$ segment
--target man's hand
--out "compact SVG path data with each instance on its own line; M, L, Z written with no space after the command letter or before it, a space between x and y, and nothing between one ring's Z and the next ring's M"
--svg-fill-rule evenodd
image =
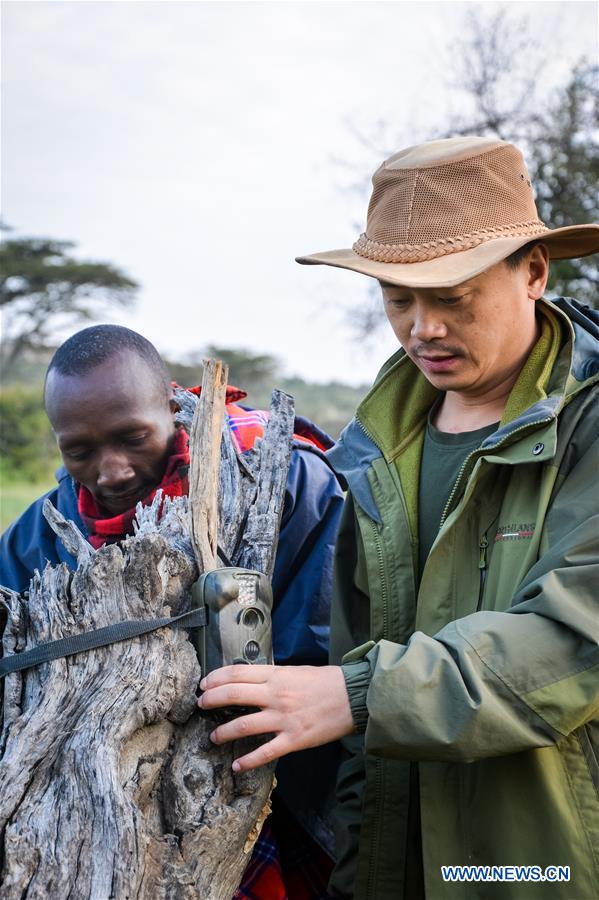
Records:
M242 716L217 727L210 736L212 741L217 744L253 735L274 733L275 737L254 751L234 761L233 770L237 772L256 768L291 752L321 745L350 734L354 728L344 677L340 667L244 665L232 665L213 671L199 684L203 693L197 704L203 709L234 706L257 707L259 711Z

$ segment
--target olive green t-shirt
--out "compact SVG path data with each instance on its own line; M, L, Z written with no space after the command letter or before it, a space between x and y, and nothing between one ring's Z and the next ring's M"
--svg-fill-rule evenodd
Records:
M481 445L483 440L497 430L498 422L474 431L464 432L457 434L440 431L431 424L429 415L424 439L419 482L418 520L419 524L419 574L421 578L427 557L438 533L442 515L463 463L467 456Z

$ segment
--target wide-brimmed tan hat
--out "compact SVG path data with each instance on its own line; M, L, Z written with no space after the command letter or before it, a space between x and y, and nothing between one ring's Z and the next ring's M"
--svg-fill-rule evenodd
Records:
M429 142L402 150L383 162L373 177L373 190L368 209L366 230L350 249L333 250L297 257L299 263L322 264L354 270L384 282L412 287L450 287L478 275L532 240L542 240L553 259L582 257L599 251L599 225L579 225L550 229L539 220L530 180L522 154L514 145L497 139L478 137L461 137Z

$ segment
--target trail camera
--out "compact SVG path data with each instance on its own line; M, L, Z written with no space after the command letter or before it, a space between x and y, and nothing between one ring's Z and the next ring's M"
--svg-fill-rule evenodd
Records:
M195 643L202 669L202 677L212 670L231 664L269 664L273 662L271 617L272 603L272 592L269 580L263 573L235 567L228 567L211 571L200 576L193 589L193 606L203 606L206 610L207 626L196 631Z

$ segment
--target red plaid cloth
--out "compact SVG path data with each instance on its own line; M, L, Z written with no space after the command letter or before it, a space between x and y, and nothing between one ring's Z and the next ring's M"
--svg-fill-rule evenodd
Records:
M252 857L244 873L242 883L235 894L233 900L329 900L327 886L333 867L331 859L294 820L274 794L273 800L273 812L266 821L254 848Z
M278 844L271 825L271 816L265 822L253 849L252 856L245 870L242 883L234 896L233 900L287 900L287 892L284 883Z
M226 397L226 412L233 439L238 451L243 452L252 448L257 437L262 437L270 414L265 410L247 409L234 404L247 397L247 393L240 389L232 386L228 386ZM294 439L301 442L305 442L314 446L323 451L330 449L333 445L331 438L312 423L301 417L296 417ZM186 389L199 396L201 392L201 386Z

